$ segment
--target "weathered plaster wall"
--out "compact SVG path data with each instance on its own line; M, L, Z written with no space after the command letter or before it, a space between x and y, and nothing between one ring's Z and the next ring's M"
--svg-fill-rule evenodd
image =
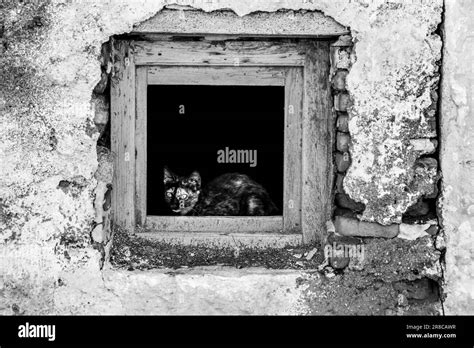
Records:
M143 284L151 294L157 286L165 295L169 288L159 285L173 283L160 272L136 274L108 269L102 273L99 269L100 254L90 246L90 233L94 217L93 192L96 185L94 174L97 168L96 143L98 135L92 123L91 92L100 79L99 47L113 35L129 32L134 24L150 18L167 3L153 0L116 0L107 2L87 1L44 0L32 2L1 2L0 7L4 29L0 73L0 136L0 156L2 163L0 175L1 253L0 313L89 313L134 312L122 303ZM437 169L427 168L415 173L415 161L424 152L415 149L410 140L435 136L424 113L432 105L431 89L436 85L436 61L440 59L441 40L434 32L441 19L441 1L385 4L381 1L289 1L220 0L179 2L209 11L228 7L241 16L254 11L275 11L279 9L305 9L320 10L350 28L356 43L355 48L357 59L348 77L348 89L353 100L350 123L352 164L344 184L351 197L366 204L363 219L383 223L400 222L402 213L422 195L431 192ZM395 307L408 305L402 290L394 290L394 282L438 278L440 274L437 264L438 254L428 236L421 241L402 241L409 258L400 259L395 243L379 242L390 250L362 275L353 270L347 277L335 277L339 296L331 299L346 305L363 293L379 304L371 309L353 309L350 313L398 313ZM219 311L245 313L252 306L225 307L240 296L233 297L232 292L254 297L253 302L278 290L272 285L257 286L258 291L247 291L253 282L220 281L220 272L197 276L184 272L177 287L185 283L202 291L204 300L192 310L197 312L215 301L223 306ZM307 291L295 291L305 274L283 275L269 271L262 281L289 286L291 295L279 293L268 307L269 314L284 302L292 304L282 311L286 313L318 313L313 306L331 291L317 280L307 276ZM388 273L403 269L403 279L392 279L376 269L386 261ZM169 311L173 312L174 304L189 297L177 297L174 288L168 291ZM225 276L247 279L246 271L232 271ZM351 275L360 281L358 288L347 289ZM210 278L223 285L222 289L209 290ZM319 313L345 313L343 307L336 307ZM241 286L235 289L224 284L237 284ZM417 249L421 242L428 248ZM382 250L373 244L373 252ZM216 300L227 295L227 301ZM384 303L388 293L391 300Z
M474 2L466 0L447 0L445 6L444 41L444 57L442 87L441 122L441 149L440 158L443 174L442 197L440 208L443 226L447 241L446 246L446 268L445 272L447 296L445 306L446 314L474 314L474 188L473 184L474 172L474 156L472 136L474 132L474 28L472 21L474 14Z

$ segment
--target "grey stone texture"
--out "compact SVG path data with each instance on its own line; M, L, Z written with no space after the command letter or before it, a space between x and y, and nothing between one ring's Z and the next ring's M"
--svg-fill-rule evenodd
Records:
M393 238L397 236L399 232L399 224L394 224L386 226L375 223L366 222L351 218L340 216L336 216L334 224L337 233L344 236L364 237Z

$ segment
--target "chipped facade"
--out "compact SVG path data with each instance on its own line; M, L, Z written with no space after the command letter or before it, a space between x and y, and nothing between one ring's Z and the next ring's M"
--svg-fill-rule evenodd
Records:
M332 72L337 130L341 133L335 144L335 163L343 177L336 179L335 207L359 206L348 215L335 212L334 225L328 224L328 232L363 231L340 238L365 238L366 257L362 265L350 265L341 273L327 275L294 265L289 270L208 266L169 272L157 269L131 271L103 261L104 247L97 227L103 217L95 208L106 194L111 177L110 157L96 149L107 101L91 99L92 91L102 91L101 46L113 36L130 32L135 25L150 18L172 2L147 0L114 0L109 2L46 0L19 4L5 3L0 4L2 28L0 80L1 145L0 200L1 261L0 314L154 314L214 313L227 314L435 314L444 312L440 299L445 299L445 313L474 313L472 275L472 210L470 179L472 155L468 147L472 126L468 117L472 111L472 34L468 22L474 6L463 1L439 0L426 2L317 0L311 1L177 1L178 6L191 6L212 15L221 9L231 9L241 17L259 11L318 10L349 29L353 40L334 46L338 56ZM422 198L437 199L437 183L441 175L442 198L437 210L437 219L414 224L403 220L413 206L419 203L418 212L424 209ZM443 112L440 124L436 123L439 98ZM444 6L444 38L438 35ZM443 75L441 97L438 90L441 71ZM446 246L446 265L441 261ZM331 260L333 268L338 270L338 262ZM439 144L440 168L436 158Z

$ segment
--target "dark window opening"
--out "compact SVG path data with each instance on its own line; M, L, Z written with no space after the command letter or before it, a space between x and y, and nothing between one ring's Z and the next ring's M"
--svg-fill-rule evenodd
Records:
M266 189L279 211L277 215L282 214L283 187L284 131L284 86L218 86L196 85L179 86L175 85L149 85L148 89L147 126L147 215L176 215L170 209L164 198L163 169L165 165L177 175L188 175L195 170L200 173L203 186L220 175L227 173L237 173L246 174ZM243 150L256 151L256 161L252 163L218 163L218 150Z

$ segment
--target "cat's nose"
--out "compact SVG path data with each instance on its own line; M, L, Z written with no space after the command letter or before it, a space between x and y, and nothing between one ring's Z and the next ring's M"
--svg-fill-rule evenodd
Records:
M185 205L184 201L180 201L180 205L179 203L180 209L182 209L186 206Z

